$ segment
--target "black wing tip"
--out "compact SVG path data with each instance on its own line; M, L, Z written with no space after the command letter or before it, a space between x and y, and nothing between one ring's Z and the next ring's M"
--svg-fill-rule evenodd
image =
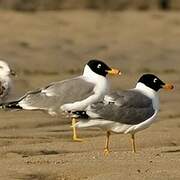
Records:
M18 105L18 102L16 101L12 102L9 102L0 104L0 108L3 109L22 109L22 107Z
M77 116L75 117L77 118L84 119L88 119L89 117L86 112L87 111L76 111L72 113Z

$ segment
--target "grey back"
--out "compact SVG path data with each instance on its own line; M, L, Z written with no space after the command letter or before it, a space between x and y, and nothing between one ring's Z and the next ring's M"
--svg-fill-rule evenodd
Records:
M35 108L44 110L48 110L51 109L51 111L58 112L60 111L60 106L66 103L72 103L78 101L84 100L85 99L91 95L94 94L94 89L95 85L91 83L87 83L80 75L80 77L68 80L53 83L45 87L36 91L29 92L19 100L19 103L24 104L25 104L25 107L30 106L35 109Z
M127 90L125 91L121 91L113 92L107 95L108 96L110 100L109 101L99 102L92 105L91 106L87 112L88 115L92 114L90 113L92 112L96 114L98 119L100 118L101 119L113 121L125 124L132 125L138 124L146 120L152 116L154 114L155 110L153 109L152 100L138 91L134 90Z

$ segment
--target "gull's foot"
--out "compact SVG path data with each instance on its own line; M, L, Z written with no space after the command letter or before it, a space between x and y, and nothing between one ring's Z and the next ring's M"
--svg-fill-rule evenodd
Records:
M108 156L110 152L109 149L105 148L104 151L104 156Z
M73 141L78 142L82 142L83 140L83 139L75 137L73 137Z

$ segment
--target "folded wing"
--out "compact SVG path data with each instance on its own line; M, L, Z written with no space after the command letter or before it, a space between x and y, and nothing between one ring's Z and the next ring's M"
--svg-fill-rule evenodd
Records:
M153 110L152 100L146 96L139 92L135 90L129 90L125 91L120 91L114 92L106 96L104 102L101 102L91 105L87 112L88 115L93 119L100 119L118 122L120 123L132 125L138 124L146 120L152 116L155 112L154 108Z
M81 76L80 77L68 80L53 83L49 85L44 88L34 91L29 92L22 97L16 101L7 103L6 106L10 105L14 105L11 107L20 107L23 109L27 109L32 110L39 109L48 111L51 113L58 113L60 110L60 106L63 104L68 103L72 103L74 102L83 100L94 94L94 84L86 82Z

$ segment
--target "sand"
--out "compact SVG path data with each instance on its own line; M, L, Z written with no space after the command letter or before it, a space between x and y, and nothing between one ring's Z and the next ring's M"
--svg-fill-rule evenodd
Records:
M80 73L83 66L87 60L94 57L103 59L112 66L120 68L124 74L120 77L110 78L113 89L120 89L133 88L137 80L142 73L149 72L157 74L163 81L175 84L175 88L172 92L160 91L161 109L156 122L149 128L137 134L137 154L131 153L130 135L111 135L111 153L106 157L102 154L105 141L105 132L97 129L79 130L79 136L85 139L80 143L71 141L72 133L69 121L56 117L51 117L43 112L0 111L1 118L0 129L0 179L5 180L18 179L31 180L77 180L81 179L96 180L125 180L137 180L141 179L150 180L180 180L180 114L179 110L180 100L179 92L180 88L180 45L180 17L178 12L170 12L166 13L157 11L143 12L127 11L119 12L73 11L25 13L20 13L9 11L0 11L0 57L8 61L13 68L17 71L18 75L14 80L14 92L11 98L17 97L29 90L35 89L54 81L72 77Z

